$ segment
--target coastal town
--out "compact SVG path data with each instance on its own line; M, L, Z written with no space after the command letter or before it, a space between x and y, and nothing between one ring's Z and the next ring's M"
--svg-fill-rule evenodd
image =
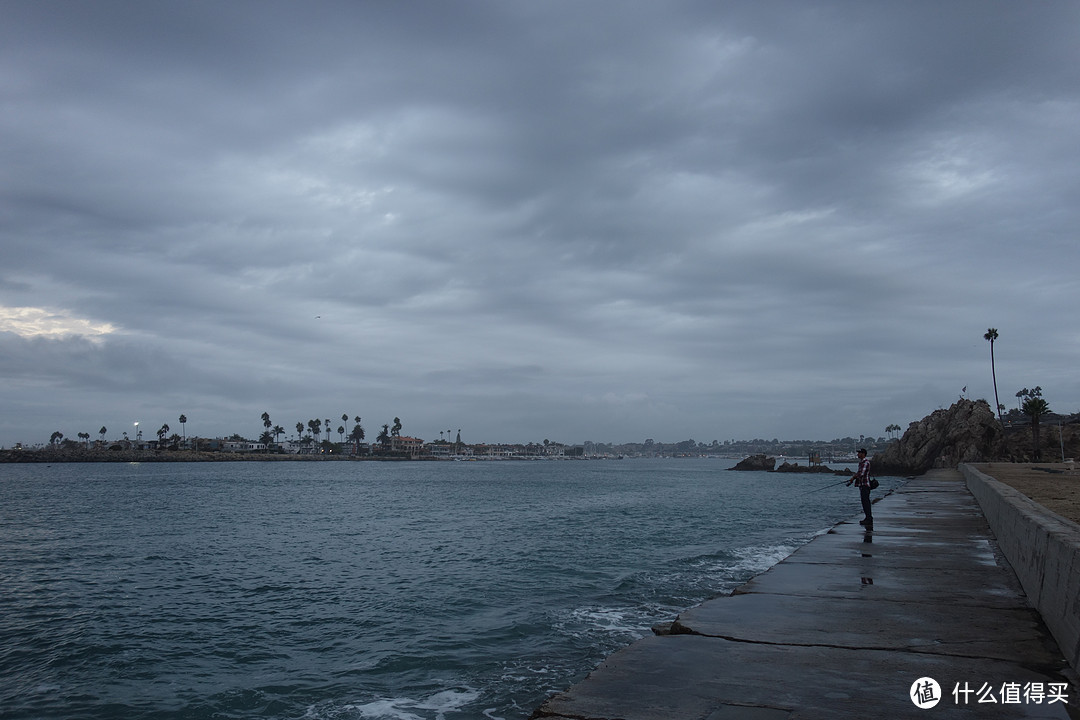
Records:
M108 427L102 425L95 436L81 431L73 439L56 430L46 443L0 448L0 462L117 462L146 461L169 462L247 460L580 460L646 458L772 458L791 467L853 462L858 448L865 448L873 458L881 452L887 461L901 443L902 432L908 446L928 443L919 437L924 425L944 408L904 429L898 424L887 425L884 436L862 435L823 440L739 439L700 441L691 438L672 442L647 439L638 443L596 443L592 440L568 444L546 438L526 443L468 443L462 439L461 429L440 431L438 439L428 440L402 433L404 426L400 417L382 426L373 443L369 443L361 418L342 415L338 424L328 418L295 423L292 437L264 411L260 419L264 430L255 440L236 433L226 437L209 437L187 433L188 416L179 415L180 434L165 422L147 438L140 422L110 439ZM996 418L985 401L961 399L949 412L959 407L979 408L994 432L981 425L971 432L977 435L1001 433L1001 443L992 452L988 445L981 453L1016 459L1046 456L1076 457L1080 412L1066 416L1047 411L1031 417L1018 407ZM1051 426L1049 432L1038 433L1040 421ZM930 444L950 443L941 437Z
M521 443L464 442L461 429L439 431L439 439L427 440L406 434L400 417L384 424L373 442L369 442L360 416L341 415L339 424L328 418L296 422L291 435L265 412L261 416L263 431L254 440L237 433L224 437L208 437L187 433L187 415L179 415L180 434L165 422L147 438L140 422L133 423L131 432L124 431L110 439L108 427L102 426L96 436L80 431L74 439L54 430L48 442L29 445L17 442L12 448L0 448L0 461L98 461L144 459L163 461L261 459L289 460L513 460L690 457L743 458L763 456L812 465L855 461L858 448L865 448L872 456L885 452L927 420L910 423L907 430L896 424L887 425L884 436L863 434L824 441L765 439L661 442L653 439L627 443L536 441ZM1021 457L1020 447L1032 447L1031 457L1037 457L1042 446L1049 455L1059 449L1063 458L1074 441L1071 437L1080 423L1080 414L1060 415L1045 409L1034 415L1019 407L995 417L986 401L961 400L953 406L979 407L1014 448L1008 455ZM1040 423L1058 427L1056 444L1053 432L1039 433Z
M222 460L246 458L287 459L455 460L574 459L661 457L700 457L739 458L762 454L800 459L810 462L842 462L852 460L859 446L878 452L898 437L900 426L892 425L886 428L887 436L840 437L829 441L761 439L696 442L693 438L669 443L649 438L641 442L619 443L592 442L567 443L549 440L519 443L463 442L460 430L441 431L439 439L427 440L402 433L401 419L385 424L373 443L368 441L359 417L348 422L346 415L333 433L325 430L334 426L330 420L298 422L289 437L282 426L273 424L264 412L264 431L255 440L236 433L227 437L205 437L185 432L172 434L169 424L164 424L150 437L145 437L139 422L111 439L107 427L101 427L96 437L81 431L73 439L56 430L47 443L21 444L3 450L5 459L18 460L20 453L74 459L80 457L97 460L126 457L136 453L162 460L182 461L212 454ZM180 415L181 427L186 426L187 417Z

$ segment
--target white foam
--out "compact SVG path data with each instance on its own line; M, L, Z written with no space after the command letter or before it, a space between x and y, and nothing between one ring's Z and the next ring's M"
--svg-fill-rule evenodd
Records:
M445 720L445 715L459 710L480 697L479 691L452 689L439 692L423 700L417 700L410 698L397 698L383 699L359 705L350 705L343 709L359 712L359 717L374 720L428 720L431 716L427 714L420 715L410 711L433 711L435 720Z
M635 639L643 637L648 626L640 609L593 606L572 609L564 615L565 621L554 623L554 627L573 637L594 637L598 634L613 636L628 636Z
M789 544L756 546L735 549L731 552L739 559L735 564L727 566L732 570L739 571L748 571L752 573L762 572L785 559L796 550L797 546Z

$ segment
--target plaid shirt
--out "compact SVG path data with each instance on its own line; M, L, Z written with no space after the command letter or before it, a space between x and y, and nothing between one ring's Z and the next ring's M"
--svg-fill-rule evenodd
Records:
M854 477L855 481L854 483L856 487L869 486L870 478L870 462L868 458L865 457L860 460L857 472Z

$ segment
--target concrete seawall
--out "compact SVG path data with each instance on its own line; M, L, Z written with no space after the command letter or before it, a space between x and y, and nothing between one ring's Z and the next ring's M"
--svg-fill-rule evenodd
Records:
M960 465L969 490L978 502L1002 552L1012 566L1031 603L1038 611L1073 669L1080 671L1080 526L1043 507L1011 487L968 465Z
M1032 565L1030 559L1009 562L990 527L982 510L959 470L933 470L897 489L874 505L875 529L859 527L856 517L839 524L727 596L718 597L681 613L667 635L646 637L613 654L582 681L545 701L533 714L534 720L850 720L869 717L970 719L995 718L1077 718L1078 688L1069 682L1070 666L1012 569ZM1062 566L1064 550L1041 550L1038 575L1044 602L1077 601L1067 588L1077 566ZM1019 546L1039 544L1038 532L1025 539L1026 522L1017 521L1017 529L1003 529L998 535Z

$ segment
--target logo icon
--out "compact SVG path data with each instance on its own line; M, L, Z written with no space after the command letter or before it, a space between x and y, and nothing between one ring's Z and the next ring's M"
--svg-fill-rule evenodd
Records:
M937 705L941 699L941 690L939 685L933 678L927 677L921 677L912 684L909 694L912 701L919 709L928 709Z

